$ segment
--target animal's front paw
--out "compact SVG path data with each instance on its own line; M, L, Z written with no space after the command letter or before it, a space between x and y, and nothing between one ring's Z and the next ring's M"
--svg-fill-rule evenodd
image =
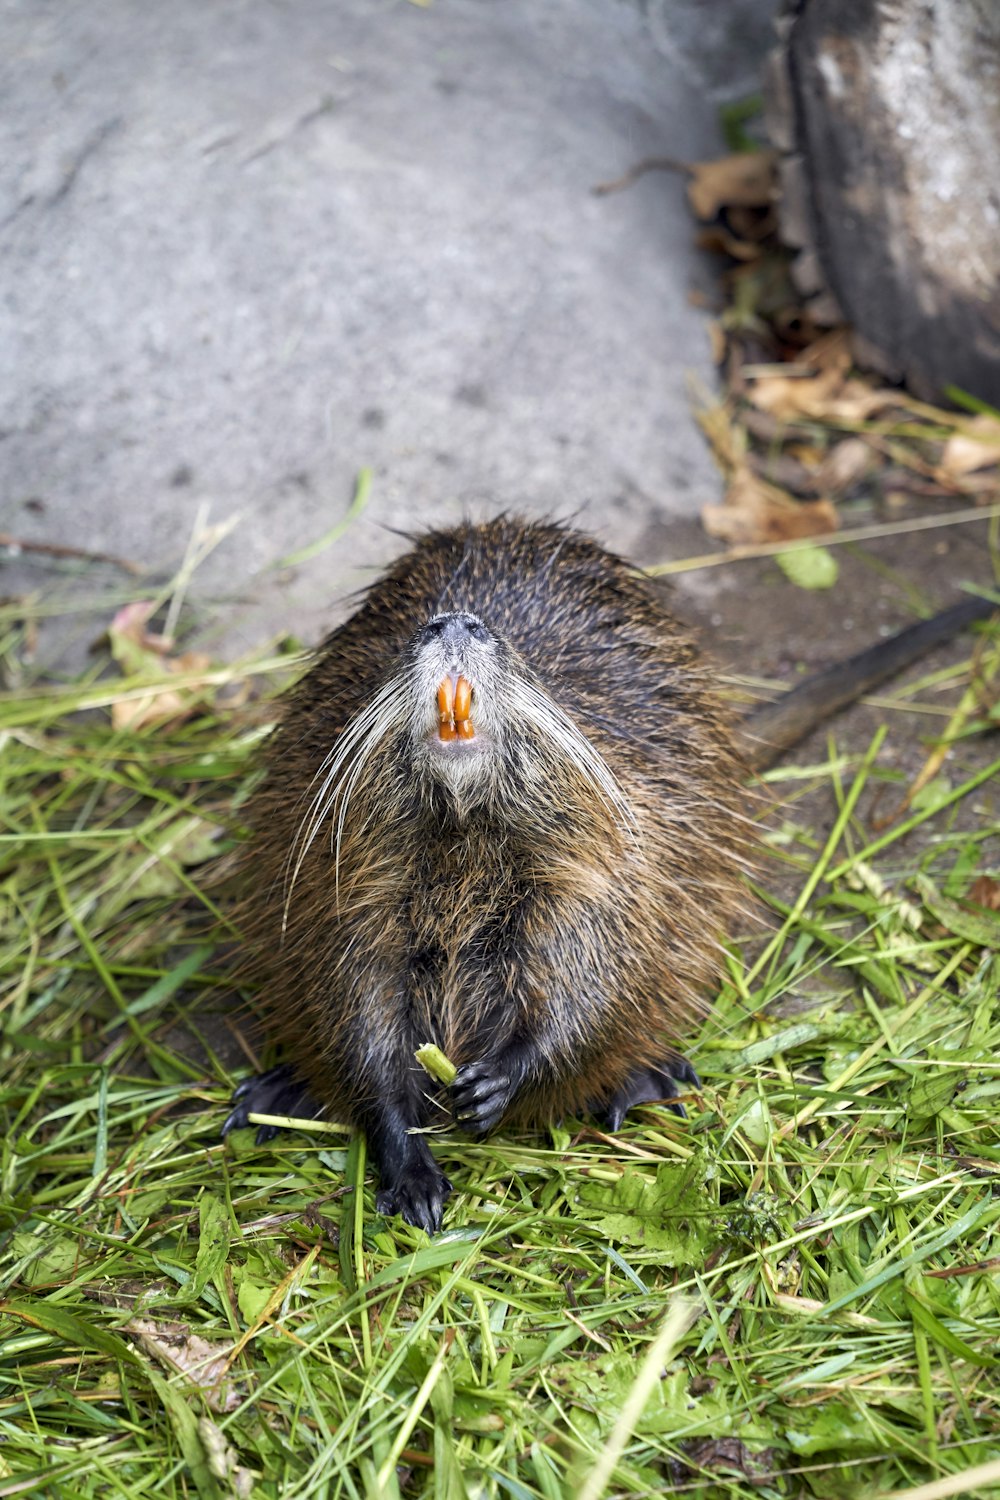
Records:
M452 1090L453 1113L456 1123L470 1134L478 1136L486 1134L500 1122L510 1103L516 1087L516 1081L500 1059L488 1058L459 1068Z
M252 1076L239 1085L232 1096L233 1108L223 1124L222 1135L226 1136L230 1130L250 1126L249 1114L279 1115L307 1119L319 1118L321 1108L310 1094L307 1087L289 1065L280 1065L262 1074ZM276 1135L281 1127L274 1125L259 1125L255 1139L259 1145L265 1143Z
M661 1063L635 1069L610 1099L592 1106L593 1112L608 1131L617 1132L628 1110L635 1105L650 1102L664 1102L668 1108L683 1118L687 1115L684 1106L676 1097L687 1088L698 1089L701 1080L693 1067L684 1057L677 1055Z
M379 1213L388 1216L399 1213L409 1224L422 1228L430 1235L440 1230L445 1203L451 1191L451 1184L433 1163L416 1163L391 1183L382 1185L376 1195L376 1208Z

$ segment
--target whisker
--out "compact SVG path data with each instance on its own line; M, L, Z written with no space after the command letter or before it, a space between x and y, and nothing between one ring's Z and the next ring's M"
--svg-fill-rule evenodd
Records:
M395 676L384 684L370 702L342 732L314 776L310 785L320 784L296 831L286 863L285 892L282 931L286 930L291 897L304 861L320 830L339 801L334 839L335 867L335 886L339 894L339 858L345 818L349 803L365 765L380 741L403 721L407 712L403 679Z
M560 749L595 791L605 805L615 816L623 830L636 840L638 835L637 822L629 801L604 759L594 748L574 722L555 701L533 685L516 678L511 685L511 700L515 718L524 717Z

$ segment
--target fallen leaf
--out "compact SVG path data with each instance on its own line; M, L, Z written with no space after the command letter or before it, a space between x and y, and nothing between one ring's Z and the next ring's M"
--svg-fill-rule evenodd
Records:
M716 401L702 406L696 413L696 419L719 465L725 473L733 473L746 465L747 433L739 423L733 421L732 414L727 404Z
M839 524L836 511L830 501L796 502L783 491L752 474L746 466L740 466L733 475L721 505L707 505L702 510L702 522L709 534L734 545L757 544L827 534L836 530Z
M163 635L146 630L148 620L155 611L156 605L150 601L134 601L122 607L116 614L108 630L108 636L113 657L126 673L142 670L149 665L149 658L159 658L167 654L174 643Z
M993 908L981 908L977 911L971 911L942 894L927 877L918 874L916 882L925 906L945 929L964 940L991 949L996 948L1000 939L1000 917Z
M851 375L852 355L846 330L836 328L799 353L794 366L783 372L765 372L748 382L748 395L753 404L760 409L787 420L805 416L815 420L852 422L861 421L898 403L898 393L887 387L876 388L870 381Z
M765 1484L774 1471L774 1451L771 1447L754 1451L736 1437L707 1438L697 1442L689 1441L681 1444L687 1472L691 1476L721 1471L727 1476L742 1475L751 1485Z
M192 674L194 680L177 689L165 684L139 697L122 698L113 702L111 706L112 726L117 729L138 729L154 723L176 722L190 716L211 691L208 681L212 664L210 657L200 653L188 652L178 657L158 659L158 670L170 674Z
M197 1430L207 1457L212 1475L223 1483L228 1485L234 1500L251 1500L256 1481L261 1477L258 1472L243 1467L239 1464L237 1451L228 1441L225 1433L207 1417L203 1416L198 1419ZM415 3L425 3L425 0L415 0Z
M983 413L969 420L962 431L949 438L944 445L939 467L949 478L959 478L969 473L1000 463L1000 419Z
M830 493L840 493L849 488L864 476L873 465L874 456L870 447L863 439L853 437L844 439L834 444L817 466L816 478L820 489Z
M845 380L841 372L830 368L813 377L766 376L748 383L748 394L753 404L775 416L788 420L803 416L822 421L856 422L865 420L892 404L893 392L886 390L875 390L859 379Z
M896 394L891 388L874 388L859 377L845 381L840 391L816 414L828 420L848 422L864 421L896 404Z
M968 899L975 904L993 911L1000 911L1000 882L988 875L980 875L973 883L968 892Z
M799 442L787 444L787 453L804 465L815 469L823 462L826 455L820 448L810 443Z
M801 415L818 415L842 388L850 368L851 358L846 339L838 335L831 335L817 341L796 363L796 373L764 374L748 383L748 393L754 405L779 417L792 418ZM812 374L802 373L812 369Z
M779 554L776 561L789 580L798 586L810 590L819 590L832 587L836 583L839 573L839 566L835 557L826 547L809 546Z
M806 348L800 351L796 359L796 368L804 368L819 373L835 370L845 376L851 368L853 359L849 337L846 329L838 327L827 332L815 340Z
M775 187L776 152L765 151L738 153L713 160L691 163L691 178L687 189L689 201L695 216L704 221L712 221L721 208L728 206L763 207L771 204Z
M166 679L139 697L123 697L113 702L111 709L112 724L117 729L136 729L155 723L180 720L190 715L198 704L206 699L208 683L198 680L207 676L212 666L211 658L203 653L187 652L172 657L173 640L147 629L148 622L156 607L151 601L138 601L126 605L116 613L108 632L112 655L126 676L142 674ZM170 686L169 676L194 677L182 688Z
M198 1335L190 1333L184 1325L159 1323L149 1319L131 1319L122 1330L137 1339L143 1349L168 1371L180 1373L201 1391L210 1409L217 1412L233 1411L243 1399L229 1374L229 1360L235 1344L231 1341L211 1343Z
M696 244L699 249L710 252L727 254L733 259L739 261L751 261L760 255L759 246L751 241L737 237L721 225L713 224L699 232L696 238Z

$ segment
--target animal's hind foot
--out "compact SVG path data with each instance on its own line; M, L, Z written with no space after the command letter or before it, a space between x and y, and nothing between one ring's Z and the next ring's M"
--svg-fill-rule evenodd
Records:
M388 1216L399 1214L410 1224L423 1229L430 1235L440 1230L445 1203L452 1189L451 1183L432 1162L414 1162L406 1172L394 1181L380 1186L376 1196L376 1208L379 1213Z
M307 1086L295 1073L290 1065L284 1064L244 1080L235 1090L231 1101L234 1106L223 1125L221 1134L225 1137L231 1130L250 1126L249 1114L277 1115L307 1119L319 1118L323 1111L310 1094ZM256 1142L263 1144L274 1138L281 1127L269 1124L262 1124L257 1127Z
M660 1065L651 1065L635 1069L610 1099L594 1107L593 1113L609 1132L616 1132L620 1127L628 1110L637 1104L666 1101L669 1108L682 1117L687 1113L676 1096L687 1089L700 1087L700 1080L694 1068L685 1058L679 1056L667 1060Z

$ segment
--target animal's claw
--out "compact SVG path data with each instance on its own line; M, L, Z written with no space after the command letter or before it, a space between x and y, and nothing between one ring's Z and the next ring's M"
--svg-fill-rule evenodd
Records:
M283 1064L245 1080L235 1089L232 1098L233 1108L224 1122L221 1132L224 1138L231 1130L250 1126L249 1114L268 1114L312 1119L318 1117L323 1111L309 1093L308 1088L289 1065ZM264 1144L274 1138L281 1127L270 1124L257 1126L256 1143Z

